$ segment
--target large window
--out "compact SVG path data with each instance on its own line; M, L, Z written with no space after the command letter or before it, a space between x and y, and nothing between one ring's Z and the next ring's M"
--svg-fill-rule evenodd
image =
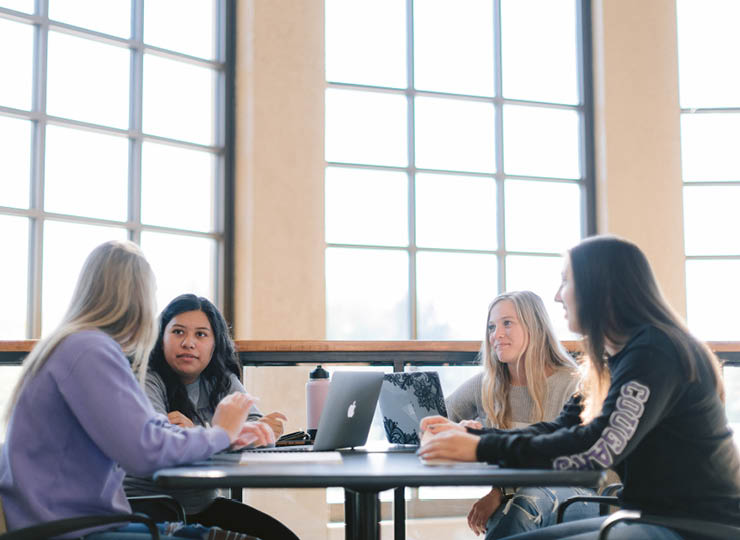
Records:
M740 340L740 328L737 307L740 303L740 288L737 283L740 271L740 117L740 37L733 22L740 19L740 3L735 0L677 0L678 26L679 82L681 113L682 167L684 186L684 223L686 266L687 313L689 326L700 338L708 340Z
M0 314L0 339L36 338L55 327L66 307L83 260L94 246L109 239L131 239L141 245L157 275L159 307L181 292L197 292L221 303L224 299L224 259L226 159L230 144L226 126L227 94L231 76L227 67L226 0L0 0L0 235L4 242L0 286L3 308Z
M326 0L326 100L325 175L327 334L328 339L479 339L483 336L486 306L499 291L527 288L539 293L551 310L562 337L568 337L561 311L552 302L560 276L562 252L592 230L592 182L589 3L575 0L467 0L461 3L442 0Z
M740 319L737 315L737 307L740 303L740 210L740 69L740 37L733 23L740 18L740 2L733 0L677 0L682 160L686 273L687 314L689 327L703 340L740 341ZM740 368L735 364L724 367L724 379L727 397L737 396L740 392ZM728 398L726 406L728 419L736 434L740 433L740 401ZM735 437L740 445L740 436Z

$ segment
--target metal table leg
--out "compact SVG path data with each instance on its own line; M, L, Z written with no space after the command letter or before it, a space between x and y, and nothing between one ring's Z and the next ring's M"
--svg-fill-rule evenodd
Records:
M405 540L405 487L399 487L394 489L394 501L393 505L394 527L394 540Z
M243 502L243 488L231 488L230 491L230 497L231 499L239 502Z
M345 540L380 540L380 508L378 492L374 491L357 491L345 489Z
M358 536L358 524L355 518L357 503L357 493L345 488L345 501L344 505L345 517L345 540L352 540Z

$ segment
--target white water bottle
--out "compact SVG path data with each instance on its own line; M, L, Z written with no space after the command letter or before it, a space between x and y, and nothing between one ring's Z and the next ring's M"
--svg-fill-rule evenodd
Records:
M306 384L307 424L307 432L313 441L315 438L324 404L328 393L329 385L329 373L319 365L309 373L309 380Z

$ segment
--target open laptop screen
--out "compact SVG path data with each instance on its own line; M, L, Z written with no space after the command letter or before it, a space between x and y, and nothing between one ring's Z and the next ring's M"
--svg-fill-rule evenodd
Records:
M419 423L423 417L436 415L447 416L445 402L438 373L429 371L384 374L380 398L380 406L387 439L390 443L399 444L420 444Z

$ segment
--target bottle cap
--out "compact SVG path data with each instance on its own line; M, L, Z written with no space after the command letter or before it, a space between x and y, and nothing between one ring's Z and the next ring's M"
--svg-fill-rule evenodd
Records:
M324 369L319 364L315 369L310 372L309 377L311 379L329 379L329 373Z

